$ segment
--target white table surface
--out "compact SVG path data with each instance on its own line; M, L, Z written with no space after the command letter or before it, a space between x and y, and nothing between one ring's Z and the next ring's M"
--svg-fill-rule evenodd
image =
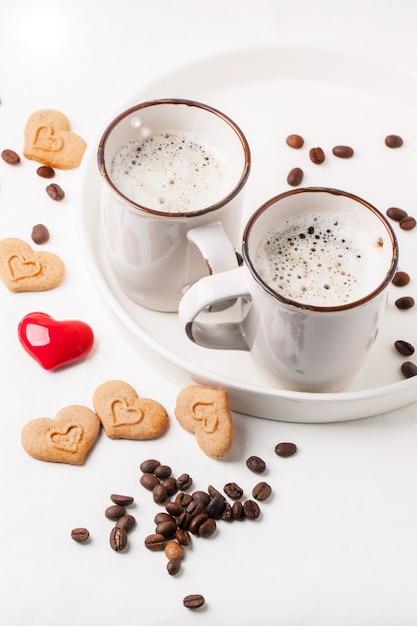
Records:
M156 369L126 335L98 292L81 253L78 235L78 205L83 168L57 174L55 181L67 191L65 201L56 204L45 194L43 181L36 176L36 163L25 160L15 169L0 161L0 237L18 236L29 242L32 225L43 221L52 233L47 247L63 257L68 273L59 289L42 293L13 294L0 284L0 387L1 391L0 490L2 505L0 520L0 623L6 626L79 626L217 624L304 626L415 626L417 619L417 408L415 404L372 418L334 424L292 424L234 414L237 442L223 461L208 459L176 421L173 412L179 383ZM116 112L137 92L171 72L214 55L270 45L316 47L362 54L402 66L413 74L417 69L417 5L412 2L269 1L207 2L185 0L51 1L3 1L0 25L0 149L12 148L22 154L24 124L32 111L54 107L69 116L72 127L91 146ZM195 539L178 577L167 575L164 555L145 550L142 539L153 530L153 516L159 510L139 483L139 462L153 456L170 465L175 475L188 471L198 490L236 480L248 494L258 478L247 470L244 460L253 453L264 458L269 468L264 478L273 486L273 497L263 505L258 522L219 523L217 534L209 540ZM53 417L60 408L70 404L91 405L94 388L113 377L131 383L141 396L153 398L164 404L172 420L168 433L155 442L111 441L102 433L83 467L38 462L27 455L20 445L20 431L26 422L37 417ZM17 324L26 313L41 310L58 319L80 319L92 325L96 339L94 351L83 362L55 372L46 372L22 350L17 338ZM104 516L111 492L134 495L136 523L127 553L112 552L107 541L112 524ZM205 610L193 613L182 606L183 596L199 592L207 598ZM273 447L280 441L295 441L298 454L289 460L276 457ZM88 526L92 539L88 545L78 545L69 538L75 526Z

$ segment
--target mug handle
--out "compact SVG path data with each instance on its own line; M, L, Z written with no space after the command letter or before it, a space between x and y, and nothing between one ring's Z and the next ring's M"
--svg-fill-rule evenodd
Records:
M203 257L208 268L210 275L232 269L238 266L238 261L234 247L225 232L220 222L216 222L207 224L190 229L187 233L187 239L196 245Z
M243 266L205 277L193 284L184 294L179 305L178 315L181 322L189 339L202 347L216 349L249 351L250 349L246 341L241 322L228 322L208 323L196 322L195 318L205 309L213 307L220 311L222 303L241 297L247 301L251 301L251 296L249 292L245 277L245 270Z

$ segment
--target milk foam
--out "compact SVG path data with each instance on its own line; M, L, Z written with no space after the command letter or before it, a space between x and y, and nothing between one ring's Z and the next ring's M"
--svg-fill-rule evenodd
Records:
M140 134L123 145L113 158L110 173L112 180L122 194L138 204L155 210L167 212L185 212L199 210L210 206L225 197L229 191L226 164L211 146L204 143L193 133L170 131L153 132L148 136Z
M381 236L369 235L361 223L352 223L352 218L348 215L334 211L320 213L310 212L301 214L270 230L263 236L256 250L254 264L259 275L268 286L281 295L296 302L316 306L340 306L364 297L378 287L385 277L388 270L386 256L382 252L384 242L388 247L387 234L381 224Z

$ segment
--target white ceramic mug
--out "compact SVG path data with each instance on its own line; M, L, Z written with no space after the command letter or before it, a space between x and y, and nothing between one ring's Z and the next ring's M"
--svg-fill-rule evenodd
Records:
M144 307L167 312L176 310L184 290L198 279L208 274L237 267L235 248L241 223L241 194L250 172L250 150L244 134L228 116L210 106L189 100L165 99L145 102L131 108L117 117L104 132L98 147L98 164L101 175L101 204L105 243L110 264L121 287L130 298Z
M391 226L382 214L367 202L349 193L327 188L298 188L270 199L251 216L244 230L242 248L244 263L241 267L202 279L188 289L180 303L179 316L189 338L197 344L207 348L247 350L287 388L302 391L328 392L342 390L359 370L376 338L386 304L388 288L398 265L398 244ZM214 322L213 315L202 321L196 317L207 307L232 298L241 298L237 320Z

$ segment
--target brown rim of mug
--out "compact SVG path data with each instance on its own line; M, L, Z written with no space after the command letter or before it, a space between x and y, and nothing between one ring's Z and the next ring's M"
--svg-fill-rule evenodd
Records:
M398 241L394 231L388 221L381 212L368 202L352 193L332 188L320 187L306 187L288 191L280 194L272 198L266 202L257 210L251 216L244 230L242 242L242 253L246 263L255 281L271 296L287 305L306 310L325 312L333 312L346 310L357 307L371 300L379 294L391 281L396 271L398 263ZM389 234L393 250L392 260L388 271L383 281L373 291L362 298L343 305L331 306L308 305L285 297L276 292L265 283L257 273L250 258L248 249L249 243L250 233L257 218L267 209L280 200L286 197L306 192L313 193L325 193L337 196L343 196L359 203L365 206L373 212L381 221Z
M249 145L245 136L237 124L225 114L218 110L208 105L192 100L186 99L168 98L164 99L149 100L131 107L120 114L112 121L104 132L99 142L97 154L97 160L100 173L115 193L125 200L133 209L153 215L158 216L182 218L201 215L218 209L222 207L232 200L241 190L245 184L249 175L251 164L251 155ZM244 165L241 176L234 188L224 198L213 204L197 211L181 212L169 212L160 211L138 204L120 192L111 180L105 164L104 154L106 142L110 134L119 123L128 116L145 108L163 104L185 105L192 107L198 107L216 115L223 120L232 128L239 139L242 145L244 153Z

